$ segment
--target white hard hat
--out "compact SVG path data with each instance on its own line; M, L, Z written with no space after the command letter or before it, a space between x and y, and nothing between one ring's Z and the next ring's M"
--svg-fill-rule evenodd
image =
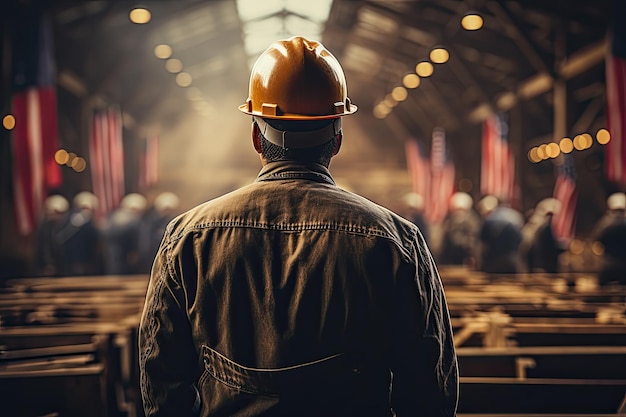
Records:
M538 203L536 207L536 211L540 214L544 214L549 213L557 214L560 210L561 206L561 202L555 198L549 197L551 198L546 198L542 200Z
M413 192L406 193L403 197L404 202L409 206L418 209L422 209L424 206L424 201L423 196L417 193Z
M498 199L496 196L492 195L488 195L484 197L478 202L478 211L483 215L485 215L489 213L493 210L498 206Z
M123 197L120 203L120 207L125 208L137 210L144 210L147 206L147 199L143 195L136 193L130 193Z
M155 199L153 204L155 210L159 212L167 210L173 210L179 207L179 197L175 194L171 192L163 192L158 195Z
M98 198L92 193L87 191L83 191L78 193L73 200L73 204L75 208L95 210L98 204Z
M617 192L612 194L607 198L607 205L608 209L613 210L626 209L626 194L621 192Z
M450 209L468 210L472 208L473 204L473 199L468 193L462 192L455 192L450 199Z
M44 206L47 212L52 212L63 213L69 211L69 203L67 199L61 195L55 194L46 198L44 202Z

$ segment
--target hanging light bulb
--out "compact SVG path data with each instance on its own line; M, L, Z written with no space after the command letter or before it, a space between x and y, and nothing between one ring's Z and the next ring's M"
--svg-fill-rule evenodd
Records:
M432 75L434 70L433 66L430 62L426 61L422 61L417 64L415 69L418 76L423 77L423 78L428 77Z
M482 28L483 24L483 19L480 15L475 12L469 12L462 18L461 23L462 27L466 30L470 31L474 31Z
M430 51L430 55L429 55L431 62L438 64L441 64L447 62L449 58L449 53L445 48L441 47L436 47Z
M399 102L404 101L408 97L408 93L405 87L401 86L397 86L392 90L391 94L395 101Z
M133 23L138 24L144 24L148 23L151 19L151 12L147 9L142 7L138 7L133 9L129 13L129 18Z
M416 88L419 86L420 82L420 78L417 74L413 73L409 73L404 76L402 82L403 80L403 85L407 88Z
M159 44L161 45L157 45L154 49L154 54L157 58L162 59L167 59L171 57L173 52L171 46L170 46L166 44Z

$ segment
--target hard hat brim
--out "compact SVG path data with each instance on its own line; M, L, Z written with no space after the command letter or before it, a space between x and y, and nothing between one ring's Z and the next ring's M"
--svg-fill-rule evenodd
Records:
M350 105L350 109L341 113L326 115L313 116L311 115L286 114L278 115L271 115L263 114L259 111L248 111L248 104L242 104L237 108L242 112L246 114L263 118L270 119L293 120L322 120L331 119L353 114L358 110L357 106L353 104Z

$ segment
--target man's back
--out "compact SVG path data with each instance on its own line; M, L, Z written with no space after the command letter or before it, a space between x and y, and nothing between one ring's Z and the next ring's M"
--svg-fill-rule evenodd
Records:
M425 244L417 254L417 228L397 215L360 197L337 188L325 169L318 164L312 168L290 163L276 163L266 166L255 183L199 207L181 216L172 223L157 259L174 266L168 272L181 287L178 303L186 308L192 339L205 362L198 389L204 405L202 415L356 415L389 416L391 412L389 397L390 369L396 368L394 376L400 388L412 386L411 401L398 394L398 407L419 407L420 402L427 401L440 405L441 398L429 398L432 381L420 381L427 375L419 375L419 364L433 347L418 344L419 333L440 334L442 322L427 320L431 306L439 308L442 294L420 298L417 286L438 279ZM441 358L431 358L434 366L442 366L450 373L453 363L438 363L452 360L450 350ZM429 276L425 283L415 282L419 260ZM155 310L150 316L158 317L161 311Z

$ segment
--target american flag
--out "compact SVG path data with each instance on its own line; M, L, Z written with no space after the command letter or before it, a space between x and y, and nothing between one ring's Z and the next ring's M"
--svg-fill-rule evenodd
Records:
M495 114L483 121L482 150L481 179L481 193L484 195L493 195L501 198L505 198L510 203L514 202L516 195L515 168L515 161L508 142L508 124L503 114Z
M89 143L89 158L93 187L93 193L98 197L99 201L97 216L99 220L103 220L119 203L125 192L124 157L122 130L122 116L119 108L112 106L106 109L95 111L92 116Z
M157 183L159 175L159 136L156 134L151 134L144 138L139 157L139 189L146 190L153 185Z
M608 36L609 42L605 63L606 83L606 116L608 128L612 138L605 148L605 167L607 179L619 183L626 184L626 49L626 26L619 19L626 15L626 2L619 0L613 0L612 5L612 10Z
M17 227L20 234L30 235L35 229L40 217L44 200L52 189L59 187L62 181L60 168L53 156L58 149L56 90L54 74L54 63L51 26L47 16L36 12L20 13L13 21L13 64L11 105L16 124L12 134L14 203Z
M564 244L568 244L574 238L575 232L575 228L577 197L576 174L574 161L572 155L568 154L562 154L562 163L556 167L556 178L553 197L560 202L560 209L555 214L552 219L552 223L555 236L558 240Z
M425 216L430 224L436 224L441 222L445 217L448 211L449 200L455 190L455 169L449 157L446 144L445 131L441 128L434 128L432 135L430 165L430 178L429 191L425 200Z
M429 161L417 140L412 138L405 141L405 150L407 162L407 165L412 185L412 191L424 197L427 195L429 187L430 177L430 166Z

